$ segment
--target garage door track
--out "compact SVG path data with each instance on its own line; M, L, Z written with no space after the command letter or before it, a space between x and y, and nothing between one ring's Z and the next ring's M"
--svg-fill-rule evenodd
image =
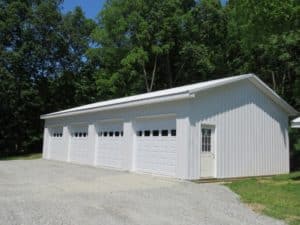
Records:
M239 201L237 196L226 187L216 184L199 184L171 179L129 173L44 160L37 160L21 161L0 161L0 225L132 225L240 225L244 224L255 225L271 225L284 223L268 217L256 214L246 207Z

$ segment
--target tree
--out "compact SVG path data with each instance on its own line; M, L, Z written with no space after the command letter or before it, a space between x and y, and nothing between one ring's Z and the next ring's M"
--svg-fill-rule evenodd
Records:
M287 0L283 1L277 0L271 2L267 0L258 1L246 0L240 1L230 0L227 7L228 21L228 40L230 47L228 48L229 62L231 70L241 73L252 71L256 73L280 94L286 98L291 104L295 103L295 99L291 98L291 92L294 88L295 81L299 75L299 42L299 20L300 8L299 1L293 0Z
M78 92L86 92L86 88L79 89L78 87L89 79L87 71L89 65L85 63L84 53L89 46L89 36L94 24L85 18L82 12L79 8L65 16L60 11L61 1L57 0L40 1L36 0L26 1L1 1L0 2L1 9L0 14L0 111L1 115L0 122L1 131L0 148L0 154L13 153L19 153L27 151L41 151L42 123L38 117L43 113L78 104L78 95L85 96L80 102L88 102L87 94ZM86 78L85 80L79 79L79 75Z
M93 31L93 39L97 44L97 48L91 49L89 53L90 58L98 62L99 68L96 72L97 76L97 85L107 90L103 95L108 98L132 94L144 90L148 92L162 88L166 88L207 79L218 71L226 74L223 46L225 42L226 32L226 19L220 1L184 1L177 0L165 1L147 1L109 0L99 15L98 27Z
M216 79L230 74L226 64L226 51L223 50L226 49L227 27L227 20L224 9L219 1L215 0L202 0L197 4L187 13L186 18L185 30L183 32L184 36L181 38L182 42L179 54L180 57L177 61L178 66L174 67L174 71L178 71L177 79L179 84L184 84L188 82L197 82L209 79Z

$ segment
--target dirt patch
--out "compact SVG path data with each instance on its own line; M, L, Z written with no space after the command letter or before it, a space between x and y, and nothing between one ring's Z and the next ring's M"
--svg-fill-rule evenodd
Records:
M262 212L266 207L264 205L257 203L247 203L247 206L253 210L254 212L258 213L262 213Z

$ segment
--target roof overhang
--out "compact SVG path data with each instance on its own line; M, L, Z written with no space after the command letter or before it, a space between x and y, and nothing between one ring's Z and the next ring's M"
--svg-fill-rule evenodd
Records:
M151 104L166 102L175 101L192 98L196 97L195 96L194 94L187 92L182 92L184 93L179 93L165 96L161 97L156 97L139 100L135 100L126 102L118 103L113 104L100 107L96 107L87 109L82 109L76 110L69 112L60 111L53 113L42 115L39 117L42 119L59 118L57 117L71 116L78 115L86 113L93 113L102 111L118 109L137 106Z

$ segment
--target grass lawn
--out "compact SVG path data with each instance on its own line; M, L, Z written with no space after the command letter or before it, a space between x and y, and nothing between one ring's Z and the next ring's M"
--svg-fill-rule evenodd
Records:
M291 225L300 225L300 171L285 175L280 175L271 177L267 177L251 178L234 181L226 184L229 188L235 192L240 195L242 201L249 205L254 211L266 214L275 218L281 219L285 221Z
M20 155L16 156L12 156L1 158L0 157L0 161L3 160L1 161L6 160L29 160L38 159L42 157L42 153L30 153L32 154Z

